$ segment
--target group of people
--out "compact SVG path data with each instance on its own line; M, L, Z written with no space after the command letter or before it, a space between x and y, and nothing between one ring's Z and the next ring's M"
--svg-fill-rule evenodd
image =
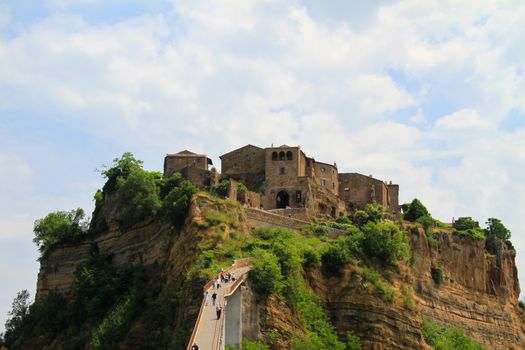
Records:
M222 312L222 306L217 301L217 289L221 288L221 284L224 283L234 282L236 279L235 275L231 273L225 273L223 269L221 269L218 278L214 281L213 286L215 290L211 293L212 306L215 306L217 319L218 320L220 319ZM205 306L208 306L209 304L210 295L208 291L204 291L204 298ZM197 344L193 344L192 350L198 350L199 348Z

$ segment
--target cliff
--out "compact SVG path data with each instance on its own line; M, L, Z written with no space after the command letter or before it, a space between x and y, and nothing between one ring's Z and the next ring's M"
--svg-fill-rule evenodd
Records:
M498 239L482 241L456 235L446 231L434 234L434 243L430 245L425 232L419 227L409 227L410 262L397 268L381 271L382 276L391 283L395 296L393 301L386 301L363 277L363 269L358 262L349 263L339 276L329 276L320 268L310 269L302 273L308 289L317 295L340 339L344 339L350 330L360 337L363 349L431 349L425 342L422 335L422 318L449 327L459 327L474 340L490 349L525 349L525 324L517 304L519 289L513 249ZM37 299L41 300L52 291L62 293L70 300L74 297L72 290L76 269L88 260L92 247L96 245L101 254L111 253L114 265L131 266L144 266L148 268L148 286L152 291L147 297L161 304L170 298L176 298L171 315L162 326L167 327L170 339L166 348L184 348L197 315L203 286L207 277L198 271L203 261L207 261L203 254L222 247L233 237L243 243L250 232L251 225L242 209L233 202L216 200L202 193L194 198L184 225L178 229L168 221L159 219L145 221L128 228L121 228L113 218L117 212L110 199L104 204L103 215L107 222L107 229L89 241L57 247L46 253L42 259L38 278ZM250 288L244 293L249 296L249 337L280 334L280 338L272 341L272 349L289 349L292 335L305 330L295 310L282 299L274 297L263 300L254 296ZM137 314L115 347L120 349L155 348L148 326L147 309ZM50 345L50 349L61 349L66 334L60 334ZM39 348L43 345L31 337L26 343L25 349ZM208 220L210 215L234 214L235 220L218 219ZM83 339L81 348L89 348L88 341ZM203 267L211 271L217 266L213 265Z

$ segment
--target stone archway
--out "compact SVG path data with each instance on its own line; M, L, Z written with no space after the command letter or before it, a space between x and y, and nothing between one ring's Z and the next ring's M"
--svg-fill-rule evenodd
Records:
M276 198L276 208L279 209L283 209L289 206L289 195L287 191L283 190L282 190L278 192Z

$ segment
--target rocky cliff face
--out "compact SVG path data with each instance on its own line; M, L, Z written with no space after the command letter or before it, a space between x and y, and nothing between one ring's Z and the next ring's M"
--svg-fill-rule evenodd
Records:
M464 329L467 334L489 349L525 349L524 322L521 320L517 302L520 293L515 262L515 251L500 240L492 239L481 241L448 233L435 234L436 244L433 248L429 247L425 234L421 229L412 229L411 234L411 245L414 256L414 263L407 280L412 283L424 317L433 322ZM432 268L436 271L442 271L443 281L438 288L432 277Z
M410 266L397 271L386 272L386 276L397 291L398 297L394 303L385 302L364 282L357 265L349 265L341 277L327 277L319 270L312 271L306 276L310 289L319 295L341 339L345 339L347 330L352 330L361 338L364 349L430 349L422 338L422 317L445 326L463 328L468 336L490 349L525 349L525 325L517 305L519 288L513 250L499 240L481 241L444 232L435 235L435 243L431 248L423 229L411 228L409 236L412 254ZM202 224L202 204L197 200L193 204L183 229L175 229L170 223L157 221L145 222L125 230L120 228L112 218L115 214L115 207L104 214L109 228L92 241L53 249L42 259L38 281L37 298L41 298L54 289L69 296L76 266L87 260L90 247L95 242L103 253L112 252L115 264L138 264L157 267L159 283L181 284L199 255L198 244L208 238L206 231L198 227ZM270 299L268 303L250 307L251 327L249 331L251 337L262 331L286 335L298 330L300 326L292 311L278 299ZM185 309L178 314L176 327L191 329L197 316L201 292L200 280L185 289ZM415 302L413 307L407 307L400 298L401 285L412 285L411 296ZM140 343L140 332L135 338L128 338L129 346L124 343L122 348L132 348ZM284 336L271 349L286 349L289 344ZM246 218L240 212L241 230L247 232ZM442 275L440 286L436 282L436 275ZM218 210L240 210L233 208L218 208ZM249 292L251 300L255 303L257 299Z

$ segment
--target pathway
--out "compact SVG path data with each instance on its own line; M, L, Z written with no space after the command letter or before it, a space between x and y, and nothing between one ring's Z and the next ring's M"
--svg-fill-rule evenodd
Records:
M188 347L189 350L193 344L197 344L200 350L218 350L220 338L222 333L222 328L224 316L224 297L232 294L245 279L250 268L247 259L235 260L233 265L225 271L236 275L236 282L222 283L220 288L216 289L213 286L213 281L208 282L204 287L203 293L209 291L209 304L206 306L203 299L199 314ZM212 304L212 300L211 296L215 290L217 294L217 299L216 303L223 307L223 311L219 320L217 320L216 307Z

